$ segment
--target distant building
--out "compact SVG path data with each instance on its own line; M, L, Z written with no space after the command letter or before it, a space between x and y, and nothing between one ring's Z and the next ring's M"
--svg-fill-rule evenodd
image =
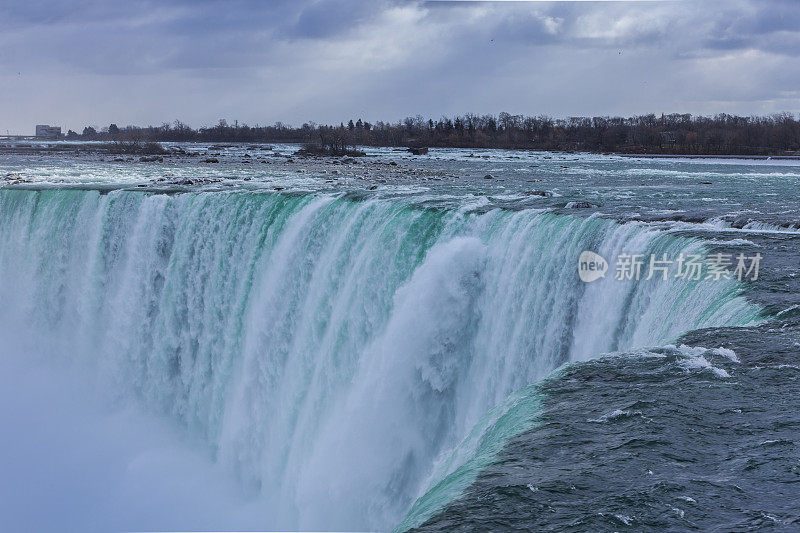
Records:
M42 125L36 125L36 137L43 139L59 139L61 136L61 127L56 126Z

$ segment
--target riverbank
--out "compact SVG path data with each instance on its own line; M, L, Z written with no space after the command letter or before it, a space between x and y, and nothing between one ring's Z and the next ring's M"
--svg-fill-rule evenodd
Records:
M777 155L771 156L763 155L744 155L696 154L689 155L669 154L640 154L618 153L612 153L614 155L631 158L644 158L667 159L728 159L751 160L800 160L800 156L796 155Z
M323 152L312 152L291 143L265 143L243 142L217 143L182 143L178 148L177 143L159 142L138 143L43 141L27 139L23 141L17 140L0 140L0 154L67 154L124 156L177 157L196 157L209 154L213 157L228 148L242 148L245 153L254 151L262 155L273 150L273 145L298 147L292 153L280 155L305 158L346 157L362 157L366 154L361 150L380 149L408 153L413 156L435 154L437 150L498 150L490 147L476 148L440 147L419 149L412 149L402 146L381 147L365 145L358 145L356 150L341 154L327 154ZM800 160L800 155L752 155L730 154L671 154L560 150L543 150L524 148L514 148L503 151L519 153L560 154L586 154L615 156L636 159L688 159L705 160L726 159L762 161L771 160ZM143 162L159 162L157 159Z

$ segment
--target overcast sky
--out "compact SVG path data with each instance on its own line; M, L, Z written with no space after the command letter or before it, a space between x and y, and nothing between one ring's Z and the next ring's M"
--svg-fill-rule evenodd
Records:
M760 114L800 110L800 0L696 0L640 2L435 2L378 0L172 1L0 1L0 132L32 134L35 123L49 123L80 131L86 125L146 125L181 120L195 127L214 124L221 118L254 124L346 121L350 118L395 121L409 115L439 116L466 113L548 114L556 117L674 112Z

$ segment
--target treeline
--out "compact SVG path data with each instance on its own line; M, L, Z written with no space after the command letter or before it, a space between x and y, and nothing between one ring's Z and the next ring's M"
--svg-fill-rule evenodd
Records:
M469 114L436 120L413 117L394 123L380 121L373 124L360 119L335 126L308 123L295 127L279 123L269 126L230 124L223 120L214 126L194 129L179 121L146 127L129 126L121 128L113 124L101 130L86 126L81 134L70 130L67 139L143 142L171 141L176 142L287 142L333 147L380 146L490 148L672 154L797 155L800 150L800 122L790 113L748 117L720 114L713 117L693 116L688 114L646 115L627 118L617 117L577 117L558 119L545 116L524 116L500 112L499 116Z

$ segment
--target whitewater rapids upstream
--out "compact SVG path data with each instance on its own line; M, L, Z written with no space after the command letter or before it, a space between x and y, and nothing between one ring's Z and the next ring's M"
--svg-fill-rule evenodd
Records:
M213 458L257 504L263 527L274 529L404 529L418 525L458 495L508 439L531 427L535 401L527 401L523 391L564 364L611 352L664 345L695 329L758 323L761 310L745 299L736 281L671 280L579 282L575 266L581 251L592 250L609 259L623 252L676 256L700 251L701 241L674 236L639 222L622 224L598 217L579 217L532 210L425 208L404 201L323 193L188 192L179 194L56 189L52 190L0 190L0 301L4 302L0 340L6 346L22 346L42 358L87 368L113 402L134 404L173 422L204 443Z

